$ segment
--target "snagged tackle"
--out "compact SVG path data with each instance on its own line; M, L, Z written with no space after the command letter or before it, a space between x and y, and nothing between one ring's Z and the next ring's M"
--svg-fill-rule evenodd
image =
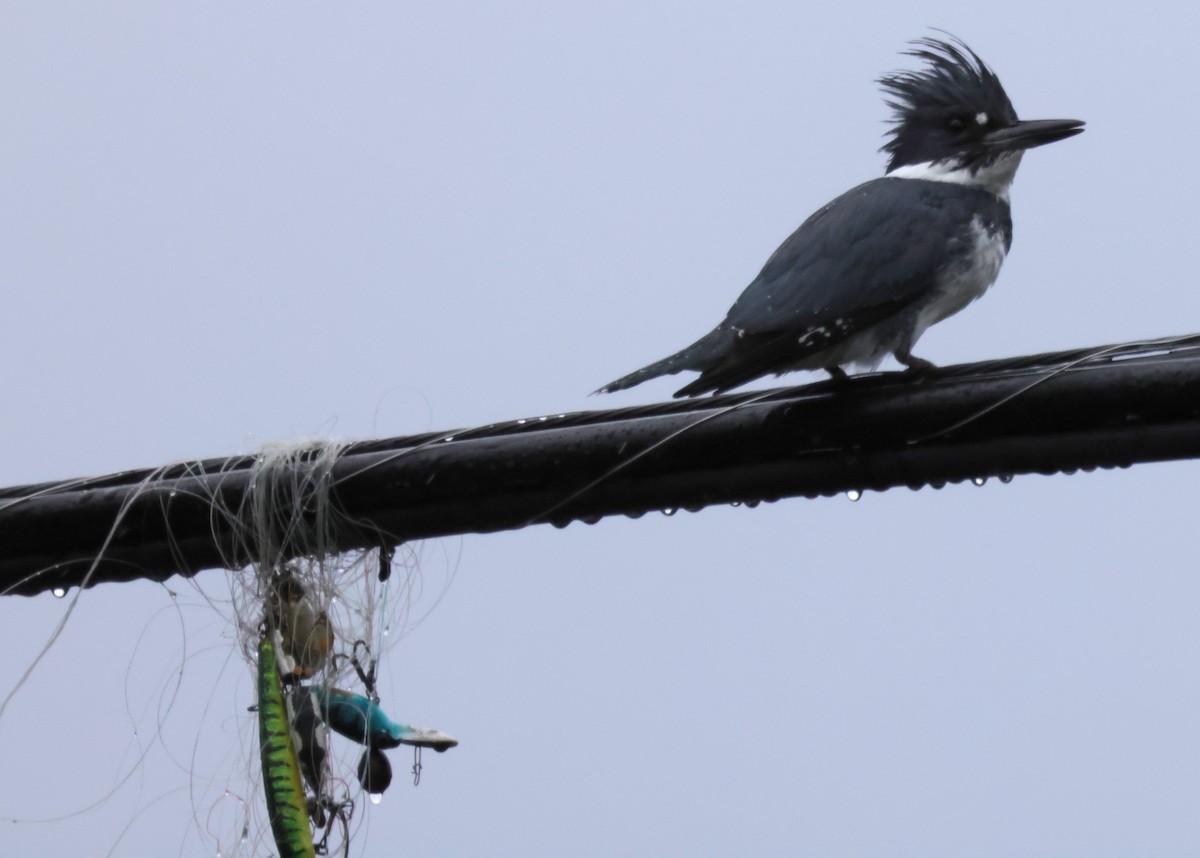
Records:
M290 679L311 677L321 668L332 650L334 642L332 626L326 612L317 608L304 587L286 568L272 584L272 593L267 600L268 625L274 628L283 677Z
M313 687L312 692L327 724L338 733L372 749L391 749L403 744L430 748L440 753L458 744L457 740L438 730L420 728L394 722L382 711L378 704L364 696L333 688Z
M268 814L273 835L281 858L313 858L315 853L305 793L301 781L300 770L282 689L273 635L269 633L261 637L258 656L258 712L262 774Z
M391 765L385 754L378 748L369 748L364 751L357 768L357 774L360 785L368 794L375 795L381 794L390 786L393 776Z
M378 559L379 563L378 578L380 582L385 582L389 579L392 570L391 568L395 550L395 546L384 543L379 546Z
M287 712L291 737L302 775L312 791L314 797L308 800L308 812L317 826L323 825L325 821L324 807L325 797L323 792L326 770L326 759L328 752L328 731L317 711L317 704L310 688L298 685L286 693L284 700Z

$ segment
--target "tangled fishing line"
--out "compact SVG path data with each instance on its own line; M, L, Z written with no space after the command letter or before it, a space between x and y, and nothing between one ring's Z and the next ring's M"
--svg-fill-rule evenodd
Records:
M232 509L216 488L201 498L210 512L214 541L226 546L230 595L227 605L204 595L209 604L233 618L238 650L255 679L254 738L243 736L248 771L258 772L250 789L193 799L198 828L224 856L260 854L269 839L280 856L346 854L364 819L364 796L378 797L393 779L387 752L403 744L442 751L457 744L451 736L394 722L382 711L377 678L392 624L405 627L420 579L411 547L395 558L394 540L379 532L374 548L337 553L340 533L371 526L351 520L337 507L334 468L348 445L326 441L271 445L254 458L241 504ZM919 445L958 430L1027 394L1030 390L1086 362L1136 356L1138 348L1195 348L1194 336L1124 344L1057 356L1054 365L1032 367L1033 378L1016 390L931 433L908 439L908 445ZM580 485L523 522L527 525L545 521L616 474L653 455L706 422L778 395L778 391L762 391L697 418ZM116 522L82 582L86 585L135 498L151 491L165 496L168 470L178 479L180 466L153 471L124 501ZM77 590L61 622L30 667L0 703L0 715L56 639L80 596ZM491 426L426 440L393 452L398 458L440 443L487 435ZM186 475L210 476L199 462ZM236 808L229 824L225 807ZM233 533L232 543L217 535ZM417 755L413 774L421 772Z
M365 823L367 804L376 803L393 779L387 752L403 744L413 747L415 774L419 773L421 749L445 750L458 744L449 735L392 721L380 706L380 660L391 645L423 620L446 592L444 588L428 606L423 590L421 545L396 547L381 534L377 548L340 553L335 549L335 530L352 525L336 504L333 468L347 445L334 441L310 440L267 446L252 459L248 490L234 509L215 490L204 494L214 532L223 528L234 537L225 544L229 596L208 594L193 577L188 583L200 597L200 603L181 602L176 591L165 586L185 649L168 675L156 705L148 702L138 717L130 706L132 660L126 676L126 708L133 726L134 758L103 794L74 811L36 818L23 815L9 817L15 823L53 823L94 811L135 780L153 746L161 746L170 762L188 772L188 785L152 799L130 816L109 855L137 822L170 794L186 789L192 807L193 831L221 858L277 853L282 858L328 854L345 856ZM178 698L185 665L199 654L188 652L184 610L194 608L219 617L236 641L235 649L217 647L215 654L227 663L239 653L254 679L254 701L244 700L234 721L217 717L220 704L211 690L200 714L200 731L212 726L227 744L231 724L243 749L213 771L201 771L199 730L193 737L191 761L171 748L163 729ZM31 662L0 702L0 716L58 641L105 553L101 548L58 623ZM126 513L139 496L175 497L165 473L203 473L202 463L156 469L139 482L112 525L108 539L124 525ZM140 718L148 716L154 724L150 734L138 730ZM171 660L170 652L152 653L155 658ZM412 616L419 603L423 615Z
M394 549L383 540L376 550L336 553L333 533L341 515L332 500L333 467L343 447L339 443L275 445L261 452L252 468L246 506L236 515L245 535L243 549L254 562L229 576L240 651L257 676L259 736L262 782L269 826L281 858L348 851L359 797L365 791L375 802L392 781L392 769L385 751L402 745L444 751L458 743L446 734L394 722L381 709L376 679L392 613L407 613L416 576L408 573L393 579ZM331 740L333 732L362 748L353 774Z

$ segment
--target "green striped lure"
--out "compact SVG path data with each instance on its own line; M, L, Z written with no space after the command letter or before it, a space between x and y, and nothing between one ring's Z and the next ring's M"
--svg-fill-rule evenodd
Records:
M272 634L269 628L261 637L258 656L258 711L262 773L270 823L280 858L314 858L315 851L296 751L292 740Z

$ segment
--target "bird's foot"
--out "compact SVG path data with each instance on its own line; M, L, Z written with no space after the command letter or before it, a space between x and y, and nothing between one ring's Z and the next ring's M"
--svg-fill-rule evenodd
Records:
M898 351L894 353L897 361L906 367L907 371L915 374L924 373L937 369L937 365L930 361L917 357L906 351Z

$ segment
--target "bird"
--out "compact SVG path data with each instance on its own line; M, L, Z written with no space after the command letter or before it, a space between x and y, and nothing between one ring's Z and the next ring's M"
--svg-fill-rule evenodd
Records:
M946 38L927 36L911 42L904 54L922 62L917 71L896 71L877 79L894 117L881 150L888 158L885 175L854 187L812 214L783 242L713 330L683 350L606 384L595 393L609 393L688 369L701 374L674 394L675 398L720 393L766 375L801 370L826 370L835 381L847 379L846 367L875 368L890 354L912 373L935 369L934 364L911 353L925 329L963 309L994 284L1011 243L1010 187L1025 150L1081 134L1086 123L1075 119L1020 120L999 78L965 42L943 31Z

